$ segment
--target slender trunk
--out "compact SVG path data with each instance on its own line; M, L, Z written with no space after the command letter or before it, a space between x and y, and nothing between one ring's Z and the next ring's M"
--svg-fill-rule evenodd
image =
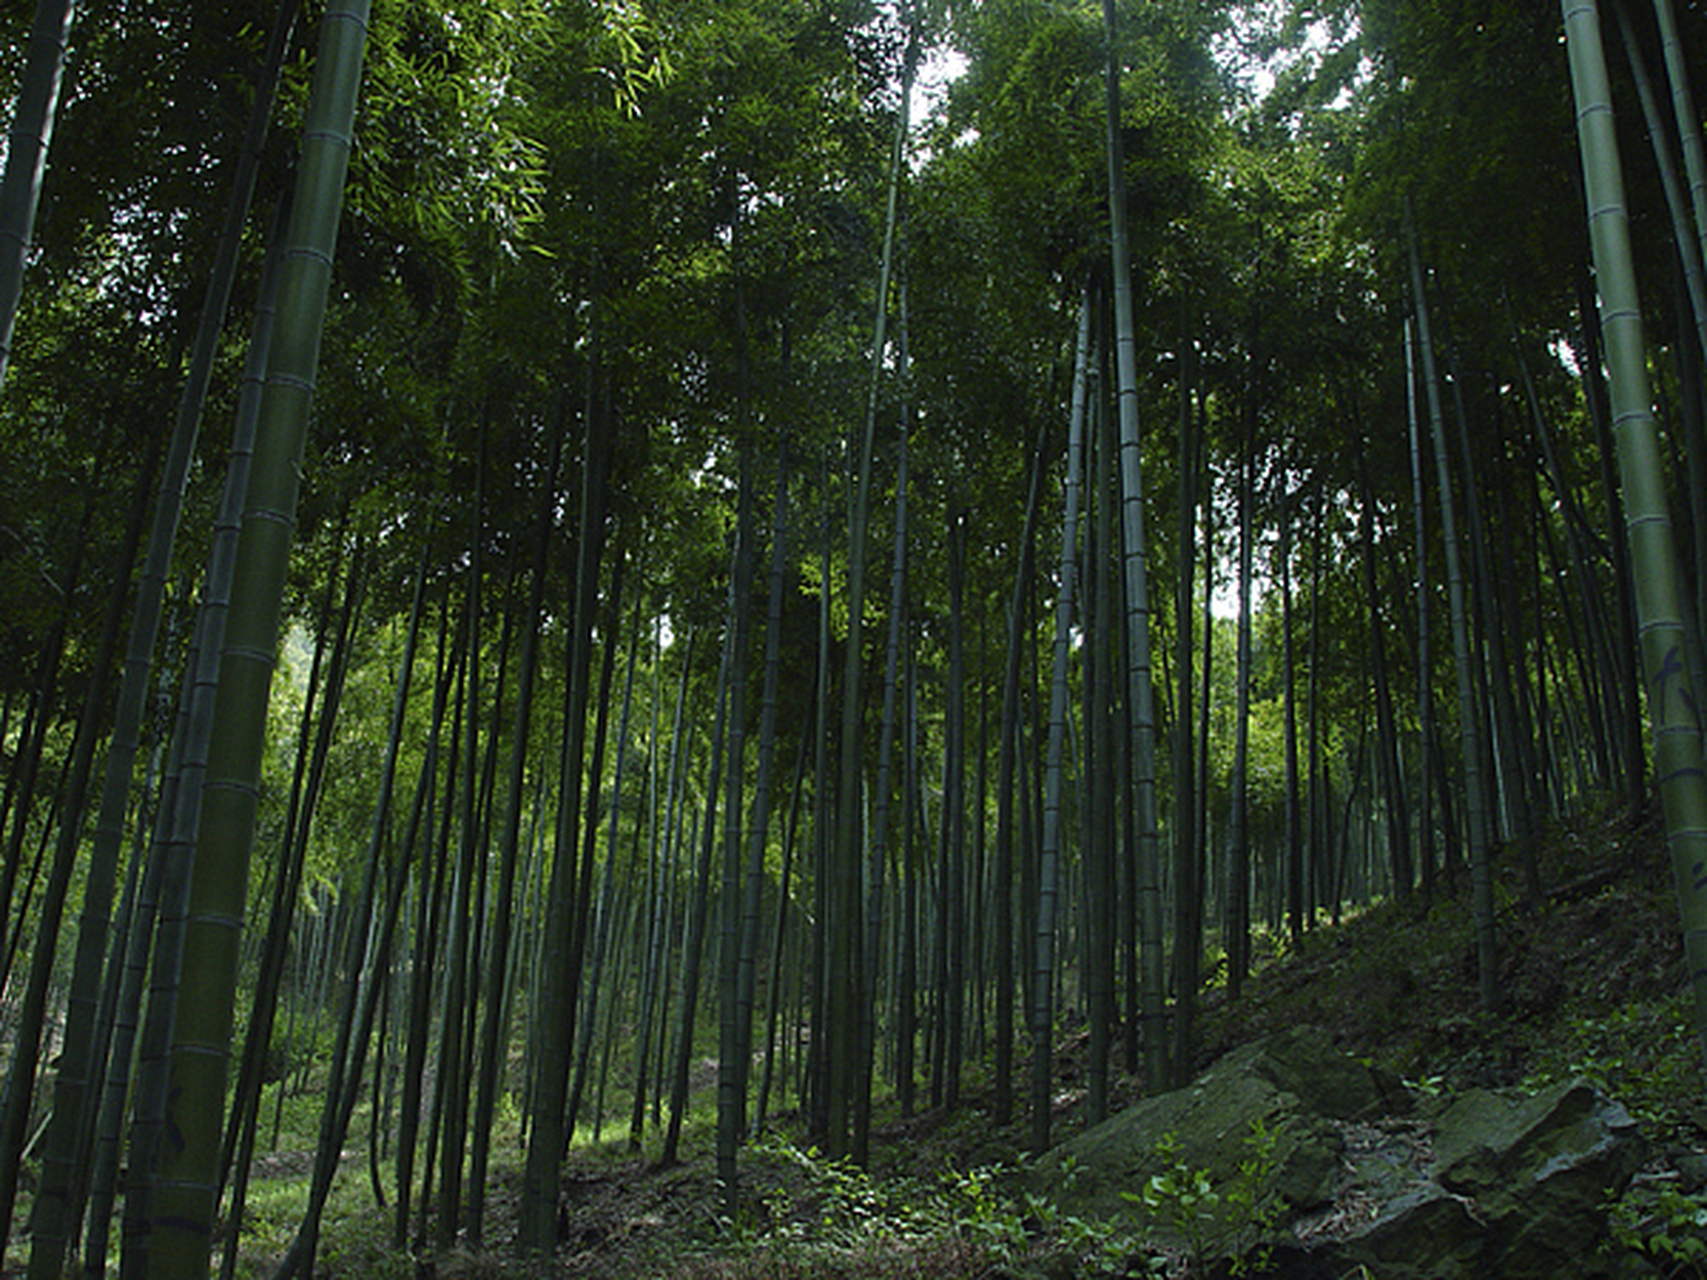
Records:
M527 1252L548 1253L555 1242L559 1175L569 1135L566 1125L569 1055L579 990L581 935L577 925L589 887L578 873L575 855L581 824L586 717L595 604L606 529L606 481L612 444L606 437L601 411L589 393L585 422L574 607L569 636L569 670L565 695L565 740L561 763L554 857L545 907L542 969L536 1007L544 1015L535 1022L532 1039L536 1076L521 1194L519 1244Z
M152 449L139 479L122 549L115 563L116 587L109 598L92 663L92 673L76 725L62 791L57 839L35 924L35 939L0 1114L0 1223L11 1223L47 1024L47 1007L66 903L76 865L99 726L105 714L128 592L126 588L139 547L160 451ZM66 1162L52 1167L53 1182L44 1190L69 1212L70 1151L54 1149L48 1155L61 1155ZM68 1226L61 1214L58 1219L57 1244L61 1253Z
M1209 466L1204 477L1205 495L1201 505L1203 531L1201 536L1204 586L1201 595L1200 626L1203 638L1201 685L1196 732L1197 811L1194 824L1199 839L1193 850L1175 850L1175 1046L1178 1053L1188 1052L1182 1037L1191 1039L1191 1057L1174 1063L1175 1087L1183 1087L1194 1074L1197 1003L1203 976L1204 929L1212 888L1208 877L1209 853L1214 843L1209 807L1212 784L1211 751L1217 630L1214 609L1218 552L1215 537L1215 473ZM1207 442L1207 413L1200 404L1198 425L1200 442Z
M691 630L686 637L671 736L673 742L662 835L654 830L649 868L649 896L654 905L649 928L648 956L642 980L640 1008L637 1020L636 1073L635 1094L631 1112L629 1147L637 1152L642 1144L651 1054L649 1050L655 1018L654 1009L663 1002L664 947L669 918L664 882L666 869L674 866L675 853L674 836L684 753L680 748L695 634ZM662 686L655 679L652 741L657 743L657 705ZM661 649L655 649L655 670L661 668ZM652 769L655 778L657 750L654 746Z
M237 944L243 913L269 692L311 399L361 75L369 0L336 0L326 9L310 93L289 242L281 283L279 318L263 396L212 730L222 749L210 764L198 838L174 1038L170 1116L183 1143L164 1153L150 1247L150 1271L161 1276L204 1274L208 1264L220 1150L222 1105L208 1101L223 1097L236 985Z
M758 751L751 829L749 833L737 990L737 1016L741 1045L738 1057L746 1071L750 1069L762 898L772 799L779 698L783 612L787 571L788 455L786 445L779 452L768 590L765 650ZM776 983L773 977L770 989L774 1008ZM786 887L780 891L779 904L786 903Z
M1253 571L1252 525L1255 394L1251 379L1247 377L1243 407L1238 486L1239 556L1237 589L1239 613L1236 632L1235 712L1235 744L1230 780L1231 806L1228 829L1229 866L1224 947L1227 967L1227 994L1229 1001L1238 1001L1249 966L1250 939L1251 861L1248 814L1248 779L1250 712L1252 575Z
M1107 40L1106 113L1118 405L1119 409L1121 503L1127 655L1127 701L1133 721L1133 753L1137 792L1137 811L1132 817L1138 833L1138 911L1142 941L1143 1000L1147 1077L1159 1079L1165 1062L1164 1036L1161 878L1155 779L1155 720L1150 666L1148 572L1140 455L1136 342L1132 297L1115 0L1104 0L1103 10ZM1183 1060L1189 1061L1191 1037L1190 999L1181 989L1178 1024Z
M1387 627L1383 616L1382 595L1376 570L1376 500L1370 476L1365 442L1359 441L1358 467L1360 490L1359 517L1362 567L1377 722L1376 752L1391 853L1390 873L1396 897L1408 897L1411 888L1408 838L1395 717L1387 659L1385 636Z
M1493 1011L1499 1004L1498 961L1485 790L1477 704L1472 689L1472 654L1469 641L1468 610L1445 435L1421 260L1413 228L1410 232L1410 270L1442 515L1442 536L1445 541L1459 710L1463 776L1470 844L1473 904L1477 940L1479 997L1483 1008Z
M467 666L461 693L464 776L460 793L460 833L452 891L435 1099L438 1114L439 1170L437 1240L442 1249L453 1245L460 1222L468 1085L465 1065L474 998L470 990L476 952L472 934L477 916L472 907L480 865L478 809L480 782L480 676L483 664L482 603L485 526L486 425L483 411L478 452L472 535L463 622Z
M1325 899L1328 813L1321 721L1321 604L1323 583L1324 499L1321 482L1318 477L1312 494L1310 587L1309 702L1307 734L1310 811L1308 824L1310 870L1305 908L1307 919L1313 922Z
M15 882L23 861L30 814L36 800L46 740L55 720L56 690L66 651L66 634L73 611L83 605L79 590L92 521L99 502L99 488L92 479L87 488L64 578L61 608L40 648L32 676L32 707L21 734L22 750L14 757L8 780L8 808L11 824L0 866L0 990L10 981L15 956L21 944L32 885L27 885L20 896ZM109 452L106 438L97 452L93 475L97 476L105 469ZM43 830L52 829L52 814Z
M625 548L618 547L599 629L603 645L588 774L577 909L572 938L574 1025L568 1028L565 1051L583 1035L595 1033L596 999L591 981L584 974L586 950L594 935L594 908L597 897L595 883L598 835L602 819L604 765L607 752L616 660L620 648L619 625L628 557ZM563 1130L563 1148L566 1155L576 1128L579 1097L566 1090ZM565 1076L570 1074L571 1054L565 1058Z
M749 446L740 447L736 533L731 570L730 655L725 677L730 687L724 697L728 707L728 755L725 776L723 853L718 914L720 922L718 957L719 1059L717 1082L716 1163L723 1213L733 1223L738 1211L737 1154L745 1118L746 1064L742 1063L738 1003L743 848L742 835L746 725L747 658L750 608L755 573L753 473Z
M1596 276L1600 288L1618 441L1618 462L1626 493L1632 559L1639 565L1637 602L1655 759L1694 993L1697 1034L1707 1048L1707 891L1697 870L1707 858L1707 789L1702 770L1702 739L1695 711L1698 704L1682 660L1683 628L1678 602L1678 578L1647 375L1646 356L1615 133L1594 0L1565 0L1563 5Z
M717 679L709 777L706 789L704 829L686 925L687 933L682 955L681 1008L672 1064L670 1118L659 1163L665 1168L677 1163L682 1129L690 1099L690 1072L697 1007L716 840L717 800L724 766L728 695L728 674L733 661L733 625L726 630ZM736 603L731 585L728 614L732 621Z
M399 660L390 730L366 857L363 883L356 901L344 965L346 987L327 1080L308 1206L293 1242L274 1273L274 1280L286 1280L293 1275L313 1277L321 1219L341 1158L351 1116L359 1095L366 1049L382 990L407 870L406 860L399 858L391 868L391 885L371 951L369 922L376 910L389 840L390 814L424 600L427 560L423 550L403 651ZM403 844L406 851L413 844L422 813L419 794ZM224 1246L229 1254L235 1251L234 1229Z
M0 389L4 386L27 259L55 117L70 31L76 8L75 0L37 0L26 60L8 140L6 167L0 179Z
M951 1111L958 1107L964 1045L966 942L965 809L965 729L964 594L966 523L964 513L953 512L948 533L950 608L948 623L949 658L944 731L944 783L941 820L941 846L944 852L940 888L945 905L946 932L939 942L945 952L943 1000L943 1056L940 1065L944 1088L943 1104Z
M796 843L810 737L804 730L801 735L795 777L784 839L778 883L776 921L772 936L767 985L768 999L762 1075L751 1127L754 1137L761 1133L766 1120L778 1053L778 1028L784 1006L784 960L790 910Z
M1176 867L1195 865L1200 831L1197 821L1199 785L1207 789L1207 779L1197 779L1193 687L1194 580L1197 554L1196 529L1203 435L1193 427L1198 422L1192 408L1189 377L1182 371L1180 422L1180 491L1178 521L1178 564L1174 605L1177 695L1173 727L1174 807L1173 821ZM1166 1074L1146 1079L1146 1093L1154 1093L1167 1085ZM1176 882L1176 929L1181 896L1190 891L1188 882ZM1206 706L1209 698L1207 663L1202 698ZM1206 631L1204 641L1206 654L1212 637Z
M557 480L566 425L560 418L552 432L536 517L529 595L523 627L504 825L500 835L498 880L491 947L488 954L486 1003L479 1049L479 1071L474 1119L467 1215L469 1239L476 1244L482 1241L490 1139L511 1033L509 1018L509 968L517 865L520 854L521 821L526 801L526 767L545 598L547 570L557 494Z
M309 735L314 698L306 699L299 738L313 747L298 762L308 778L276 877L266 935L257 964L259 975L222 1148L220 1182L222 1189L236 1167L236 1178L226 1216L221 1274L235 1275L237 1245L245 1209L247 1185L258 1125L263 1075L274 1042L273 1031L296 905L300 896L314 809L327 766L344 683L349 668L352 636L363 580L360 551L347 577L316 733ZM329 581L321 619L330 627L333 573ZM317 643L314 666L317 670L324 645ZM285 1088L282 1079L277 1097L281 1111Z
M1703 241L1693 220L1689 198L1674 160L1669 130L1624 0L1615 0L1613 7L1662 185L1699 350L1707 355L1707 280L1703 271ZM1686 157L1688 150L1688 136L1693 130L1699 147L1699 124L1688 114L1690 95L1680 50L1676 49L1675 29L1668 44L1663 25L1670 16L1667 0L1656 0L1656 19L1660 21L1674 92L1674 120L1682 125ZM1697 215L1707 212L1707 199L1694 210Z
M436 958L438 930L432 926L436 916L434 905L441 895L444 859L434 856L437 847L430 841L421 858L406 1007L408 1012L403 1053L402 1092L396 1140L396 1207L392 1237L394 1249L406 1248L431 1017L430 1010L431 984ZM424 822L430 822L437 776L442 728L461 653L449 653L451 608L447 599L441 607L436 663L435 694L414 805ZM445 787L449 793L454 777Z
M274 92L297 6L296 0L284 0L276 17L200 319L162 480L132 622L86 877L54 1105L31 1230L30 1275L49 1280L60 1273L69 1236L75 1231L87 1186L87 1154L92 1139L95 1105L105 1067L105 1044L97 1040L95 1018L131 783L170 562L218 338L227 310L243 226L246 222Z
M573 1080L569 1094L567 1127L572 1133L577 1123L587 1082L599 1008L601 984L616 918L615 890L618 877L618 840L630 729L630 721L640 633L639 600L632 613L621 710L617 732L617 752L613 776L604 875L601 883L593 931L593 953L587 976L586 1012L578 1021L578 1040ZM617 974L608 1005L613 1016L620 983L620 966L612 965ZM644 824L637 814L634 826L637 846ZM602 1119L602 1105L594 1110L595 1133ZM599 1083L602 1095L603 1075Z
M848 634L845 642L835 851L830 883L827 989L832 1008L825 1029L827 1068L826 1152L833 1160L849 1153L852 1121L858 1107L860 1044L864 1005L873 995L863 987L862 925L859 887L863 830L860 811L862 736L863 619L877 401L885 361L889 290L893 271L908 128L908 105L918 53L917 35L909 35L899 110L891 151L884 238L876 301L869 391L861 442L853 457L856 468L849 515L847 587Z
M1014 988L1015 979L1013 886L1016 833L1016 786L1024 783L1016 777L1022 748L1021 668L1025 637L1026 600L1030 593L1044 457L1043 434L1040 430L1031 458L1024 524L1013 591L1009 604L997 787L997 827L993 874L995 1002L993 1122L1000 1126L1011 1119L1013 1100Z
M907 396L908 364L906 293L904 284L900 292L899 356L903 403L897 439L895 523L892 551L889 608L882 705L878 745L878 764L869 846L865 953L873 962L881 953L882 897L889 847L890 806L901 634L905 625L909 467L910 400ZM877 1037L875 1000L867 1001L862 1011L860 1072L864 1080L871 1078ZM871 1090L863 1086L856 1094L854 1159L863 1165L869 1133Z
M1110 1104L1110 1063L1116 1012L1115 914L1117 903L1115 796L1119 777L1114 746L1114 666L1120 655L1120 633L1114 609L1113 511L1118 498L1113 464L1117 445L1112 417L1101 409L1106 399L1098 393L1095 460L1090 470L1095 508L1088 557L1086 615L1095 620L1084 645L1089 665L1083 683L1085 694L1086 781L1089 793L1086 828L1080 842L1085 963L1085 1005L1088 1024L1086 1123L1094 1125L1107 1118Z
M907 736L903 752L901 856L901 934L897 978L896 1036L898 1045L896 1070L900 1106L904 1115L912 1115L915 1101L915 1063L918 1034L918 1007L921 888L919 875L917 802L918 784L917 662L911 650L903 660L906 705L903 714Z
M820 470L821 517L820 580L817 637L817 657L814 780L813 916L820 921L826 919L831 891L833 835L830 829L832 810L830 756L831 585L832 580L829 463L827 455ZM808 1099L808 1132L813 1141L824 1142L829 1128L826 1037L816 1032L827 1023L829 964L827 930L821 927L811 930L810 1016L805 1020L814 1030L807 1051L802 1091Z
M1062 837L1063 758L1067 729L1068 671L1071 642L1073 599L1077 575L1076 550L1089 348L1091 302L1088 290L1081 304L1076 351L1067 471L1064 481L1065 500L1059 589L1057 593L1042 838L1034 941L1031 1028L1033 1058L1030 1145L1037 1155L1049 1150L1052 1114L1055 955Z
M1413 508L1416 609L1417 697L1419 728L1419 780L1417 786L1420 870L1425 897L1432 900L1436 865L1431 795L1434 739L1433 682L1426 533L1425 472L1422 461L1417 404L1411 317L1405 319L1405 354L1407 419Z

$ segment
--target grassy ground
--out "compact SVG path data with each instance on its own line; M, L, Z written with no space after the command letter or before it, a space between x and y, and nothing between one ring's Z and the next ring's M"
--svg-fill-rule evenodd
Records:
M1707 1124L1702 1056L1690 1026L1679 933L1668 865L1657 828L1601 819L1549 831L1542 856L1544 899L1527 902L1517 856L1506 850L1496 865L1503 1005L1495 1015L1480 1009L1467 882L1456 896L1384 904L1312 931L1296 946L1271 946L1236 1004L1217 986L1204 999L1202 1066L1228 1049L1281 1027L1310 1023L1323 1027L1344 1050L1386 1068L1421 1091L1448 1091L1473 1085L1532 1085L1583 1074L1628 1105L1663 1155L1679 1165L1696 1158ZM681 1164L660 1169L653 1150L632 1155L622 1141L577 1144L566 1167L560 1251L551 1262L519 1259L514 1246L519 1150L513 1114L495 1140L485 1247L400 1254L389 1247L389 1214L375 1207L363 1138L353 1135L323 1231L319 1273L336 1277L442 1277L446 1280L505 1280L527 1276L749 1280L1119 1274L1144 1264L1143 1222L1067 1222L1011 1191L1024 1143L1023 1122L997 1129L975 1066L955 1114L928 1111L902 1119L890 1099L878 1103L870 1174L805 1154L799 1116L784 1115L742 1156L743 1206L738 1222L722 1222L712 1171L713 1091L707 1089L685 1129ZM311 1094L288 1099L278 1149L257 1163L238 1274L263 1278L288 1245L303 1206L319 1099ZM1081 1036L1063 1034L1057 1136L1081 1129ZM1138 1096L1137 1081L1122 1077L1114 1091L1119 1102Z

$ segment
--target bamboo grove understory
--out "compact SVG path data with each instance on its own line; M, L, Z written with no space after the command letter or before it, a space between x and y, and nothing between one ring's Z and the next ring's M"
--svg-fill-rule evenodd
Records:
M712 1107L722 1209L738 1218L744 1146L787 1111L829 1156L866 1163L879 1115L981 1107L1046 1151L1065 1105L1107 1116L1125 1079L1153 1093L1195 1073L1207 990L1235 1005L1258 959L1377 899L1471 903L1479 1002L1501 1007L1501 865L1544 898L1536 846L1552 823L1593 809L1665 815L1701 1027L1707 1029L1707 800L1699 689L1707 672L1707 167L1689 73L1707 57L1707 13L1669 0L1277 3L793 0L611 2L287 0L210 11L187 0L42 0L0 22L9 131L0 197L0 971L0 1208L31 1277L235 1275L254 1165L309 1082L323 1096L306 1212L276 1275L314 1275L323 1212L353 1142L399 1253L479 1246L496 1233L495 1171L517 1170L517 1247L554 1250L567 1151L612 1135L671 1165L697 1097ZM1062 1078L1057 1047L1082 1040L1083 1080Z

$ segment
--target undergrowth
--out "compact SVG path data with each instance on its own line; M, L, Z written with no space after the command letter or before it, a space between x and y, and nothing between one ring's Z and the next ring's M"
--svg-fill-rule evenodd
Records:
M877 1100L871 1171L826 1158L807 1145L798 1116L784 1114L742 1154L740 1212L727 1221L711 1172L713 1119L709 1089L687 1119L680 1165L665 1170L618 1139L575 1148L565 1175L564 1235L551 1270L514 1253L516 1132L495 1143L485 1246L399 1255L389 1247L389 1214L377 1212L359 1158L341 1175L322 1238L320 1275L512 1280L549 1274L578 1277L680 1276L690 1280L790 1280L829 1276L876 1280L1033 1275L1155 1276L1187 1273L1213 1231L1260 1235L1262 1207L1251 1191L1263 1153L1256 1138L1250 1186L1218 1186L1184 1162L1133 1195L1131 1213L1113 1220L1074 1216L1023 1188L1023 1116L1006 1129L992 1124L981 1070L963 1080L961 1108L900 1117L891 1098ZM1265 961L1232 1003L1223 983L1205 992L1200 1067L1237 1045L1291 1025L1316 1024L1345 1051L1427 1093L1453 1093L1471 1086L1536 1086L1580 1075L1625 1105L1660 1151L1686 1154L1707 1126L1707 1083L1691 1021L1670 873L1657 830L1602 819L1553 828L1542 845L1543 899L1526 899L1520 859L1508 849L1497 863L1502 1007L1480 1009L1466 873L1457 894L1381 903L1295 941L1271 931L1256 949ZM1662 1274L1707 1279L1707 1155L1692 1179L1682 1155L1608 1209L1620 1245L1645 1254ZM303 1199L307 1170L274 1157L252 1186L240 1275L260 1277L288 1243ZM1082 1130L1082 1036L1063 1032L1060 1135ZM280 1142L284 1151L311 1149L319 1099L287 1099ZM1117 1079L1116 1098L1137 1097L1141 1081ZM1156 1247L1158 1234L1187 1240L1183 1250Z

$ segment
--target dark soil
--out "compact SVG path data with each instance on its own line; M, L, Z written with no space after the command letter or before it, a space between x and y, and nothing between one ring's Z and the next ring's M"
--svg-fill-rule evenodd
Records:
M1460 868L1451 889L1441 877L1432 899L1420 893L1322 924L1294 944L1273 945L1235 1002L1221 981L1204 995L1199 1068L1240 1044L1284 1027L1313 1022L1349 1053L1384 1068L1420 1092L1449 1092L1472 1086L1534 1085L1566 1075L1585 1075L1629 1106L1660 1150L1685 1160L1707 1139L1701 1054L1690 1022L1680 933L1670 870L1657 820L1633 825L1615 819L1585 821L1547 833L1539 860L1541 896L1532 898L1518 851L1502 849L1495 863L1500 1004L1494 1013L1481 1008L1468 872ZM636 1159L583 1150L574 1156L566 1185L565 1243L557 1274L583 1276L805 1277L998 1276L1017 1274L974 1240L933 1239L818 1252L767 1248L765 1233L809 1236L824 1188L813 1177L761 1155L745 1165L750 1201L762 1206L746 1233L720 1239L709 1151L691 1151L686 1164L665 1172ZM1022 1115L1006 1128L992 1124L988 1089L970 1087L957 1112L927 1111L874 1126L871 1174L881 1184L926 1186L945 1171L1018 1164L1027 1136ZM1069 1034L1057 1047L1057 1135L1065 1138L1083 1127L1085 1035ZM1141 1095L1141 1081L1121 1073L1113 1089L1117 1108ZM798 1116L785 1116L776 1125L782 1137L804 1143Z

